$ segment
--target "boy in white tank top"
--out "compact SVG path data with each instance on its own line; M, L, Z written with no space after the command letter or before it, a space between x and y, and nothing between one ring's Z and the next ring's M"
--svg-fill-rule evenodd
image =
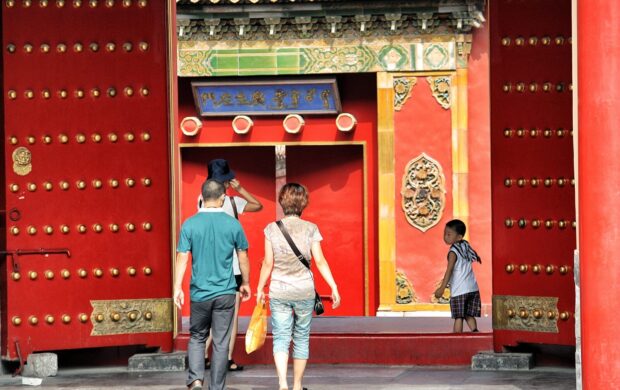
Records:
M447 269L441 284L434 294L436 298L440 298L448 284L450 285L450 305L452 317L455 321L453 331L460 334L463 330L463 319L473 333L478 331L475 317L480 317L481 309L481 303L478 285L472 267L474 261L481 263L481 259L475 251L464 238L466 226L461 220L451 220L446 225L444 231L444 242L450 246Z

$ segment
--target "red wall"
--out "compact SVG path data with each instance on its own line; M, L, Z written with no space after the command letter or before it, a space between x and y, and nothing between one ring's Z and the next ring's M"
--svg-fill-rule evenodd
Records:
M284 143L319 143L327 145L337 143L366 142L366 178L368 185L367 203L368 227L368 270L369 314L374 315L378 303L376 239L376 154L376 80L374 74L338 75L338 82L343 110L354 115L358 122L355 132L347 133L339 132L335 125L335 116L305 116L306 126L300 135L290 135L283 130L281 116L267 117L253 116L254 126L248 135L238 135L233 131L230 118L207 118L203 120L203 127L196 137L185 137L177 126L184 117L197 116L191 91L190 79L180 78L178 82L179 94L179 114L175 131L178 142L185 145L181 150L183 178L181 193L182 218L185 218L195 211L195 202L201 181L206 175L206 162L215 156L234 160L233 169L244 167L254 172L254 177L243 169L237 174L243 185L253 192L258 191L259 198L266 207L263 211L242 216L242 222L250 240L250 255L252 267L251 287L255 288L263 252L263 227L275 218L275 169L268 161L273 162L273 145ZM319 226L324 236L323 246L326 253L336 250L328 259L342 294L350 288L352 295L344 297L343 308L333 313L339 315L364 315L364 296L358 290L363 288L363 264L357 264L355 270L358 276L353 286L347 285L350 281L351 264L344 260L347 248L338 237L336 230L340 222L337 218L332 221L333 226ZM329 193L348 193L350 182L343 188L341 179L332 175L324 175L330 182L315 188L316 196L311 192L311 202L306 214L309 220L326 196L322 193L324 185L330 185ZM306 157L308 166L315 164L318 168L337 160L342 149L334 149L327 153ZM352 209L358 215L362 215L361 200L348 201L344 199L339 205L332 205L335 215L345 210L345 215L352 215ZM353 187L361 188L363 177L357 170L361 170L363 158L359 152L357 167L350 172L355 178ZM186 148L187 144L207 146L203 151ZM242 315L250 315L251 304L242 308ZM274 184L269 188L265 175L270 176ZM322 288L320 294L329 294L327 288ZM254 146L251 150L234 146ZM188 314L186 307L182 313Z
M405 272L420 303L429 302L445 271L447 248L443 240L443 226L452 216L452 157L451 138L452 134L451 111L441 107L432 95L430 87L425 77L418 77L410 98L394 116L395 128L395 153L396 197L395 201L396 245L396 268ZM425 153L439 163L444 170L446 195L443 216L439 223L425 232L419 230L408 223L401 205L402 178L408 162L421 154Z

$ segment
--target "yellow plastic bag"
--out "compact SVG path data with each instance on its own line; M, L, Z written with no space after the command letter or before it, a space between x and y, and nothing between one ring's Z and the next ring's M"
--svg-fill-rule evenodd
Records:
M245 345L246 353L250 354L263 346L267 332L267 310L265 302L261 304L257 304L253 312L245 337Z

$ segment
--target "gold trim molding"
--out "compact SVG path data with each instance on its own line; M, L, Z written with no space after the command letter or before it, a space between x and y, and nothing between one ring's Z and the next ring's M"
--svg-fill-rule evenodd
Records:
M142 333L171 332L173 329L172 299L168 298L160 299L113 300L90 300L93 310L90 317L93 328L91 332L91 336L99 336Z
M492 304L493 308L493 329L502 330L511 330L537 332L558 333L557 321L559 314L557 305L558 301L558 297L520 296L512 296L494 295Z
M445 177L440 163L424 153L422 153L407 164L402 180L401 194L402 198L401 205L408 223L423 232L425 232L437 224L442 217L445 206L445 196L446 192L445 181Z

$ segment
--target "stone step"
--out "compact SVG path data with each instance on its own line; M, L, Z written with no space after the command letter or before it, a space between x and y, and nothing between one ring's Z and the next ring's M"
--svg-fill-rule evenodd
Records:
M187 368L186 359L187 354L184 352L176 352L174 353L159 353L137 354L130 357L128 361L128 371L183 371Z
M58 371L58 356L54 353L33 353L28 356L27 361L23 369L22 374L23 377L43 378L45 377L56 376Z
M486 351L484 352L480 352L472 357L471 368L474 371L523 371L530 370L534 365L533 353L497 353L490 351Z

